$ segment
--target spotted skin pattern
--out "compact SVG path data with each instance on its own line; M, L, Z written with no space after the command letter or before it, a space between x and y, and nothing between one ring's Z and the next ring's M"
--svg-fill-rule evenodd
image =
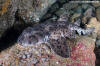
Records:
M69 42L67 42L65 41L69 39L72 40L76 38L76 31L80 36L81 34L81 33L85 35L90 34L92 31L93 33L94 28L91 28L83 29L80 27L79 26L80 20L79 20L75 22L75 24L65 21L56 21L57 22L48 21L41 24L35 25L36 26L26 28L19 37L17 42L19 42L17 43L25 47L26 46L33 46L33 45L35 46L40 44L47 43L56 54L62 57L68 58L70 55ZM61 18L59 19L61 20Z
M50 43L50 48L51 46L52 50L54 50L56 54L61 56L62 57L66 57L64 58L70 57L70 48L66 41L66 38L60 37L62 38L56 39L58 40L52 39L51 38L48 42Z

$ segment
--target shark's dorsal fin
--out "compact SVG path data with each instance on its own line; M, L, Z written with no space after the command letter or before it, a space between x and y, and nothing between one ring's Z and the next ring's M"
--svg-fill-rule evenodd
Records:
M73 23L76 24L74 25L80 26L81 22L81 19L79 19Z

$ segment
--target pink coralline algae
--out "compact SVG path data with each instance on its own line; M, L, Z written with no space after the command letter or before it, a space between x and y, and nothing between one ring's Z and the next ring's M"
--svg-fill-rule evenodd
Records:
M96 58L94 53L93 52L92 47L88 47L83 44L82 42L78 42L77 45L72 48L71 57L70 57L73 61L77 61L79 63L75 63L75 62L69 65L68 64L65 66L92 66L88 64L91 63L91 62L95 64L95 62Z
M78 63L74 63L72 64L68 64L65 66L84 66L86 65L82 65Z
M25 48L17 44L16 46L12 47L13 48L6 51L7 52L2 52L0 56L0 64L3 66L7 66L11 65L12 66L16 64L16 66L20 66L18 65L25 66L95 66L95 62L96 58L94 52L93 53L95 46L95 41L92 39L88 37L82 37L78 38L75 42L68 43L70 44L70 56L67 58L62 57L58 55L51 50L45 46L45 44L40 46L39 44L37 47L27 47ZM13 65L12 63L13 61Z

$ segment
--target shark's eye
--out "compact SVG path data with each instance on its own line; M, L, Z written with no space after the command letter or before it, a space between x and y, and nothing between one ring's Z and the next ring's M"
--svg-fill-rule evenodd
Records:
M32 35L30 37L29 35L29 40L32 40L36 38L36 36Z
M29 35L28 42L29 44L33 43L34 45L37 41L38 43L38 38L36 36L32 35L30 37Z
M30 39L34 38L34 36L29 36L29 40Z

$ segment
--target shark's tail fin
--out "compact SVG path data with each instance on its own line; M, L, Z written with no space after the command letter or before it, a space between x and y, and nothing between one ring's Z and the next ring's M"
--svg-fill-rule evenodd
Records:
M94 27L89 27L91 28L81 29L83 28L76 29L77 33L80 35L88 35L92 33L95 29Z

